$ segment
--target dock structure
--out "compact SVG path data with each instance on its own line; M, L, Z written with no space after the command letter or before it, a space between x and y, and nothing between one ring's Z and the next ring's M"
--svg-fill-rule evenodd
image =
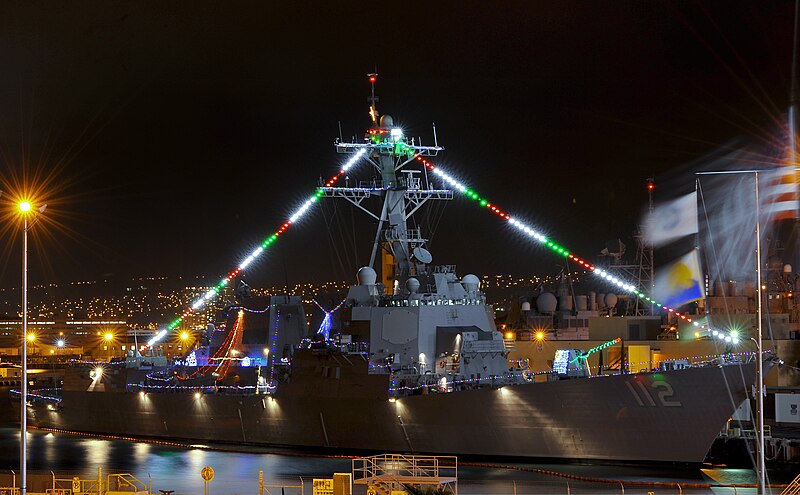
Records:
M353 459L352 464L353 484L358 485L367 485L367 495L393 495L399 492L404 492L408 486L425 486L440 487L457 495L458 467L457 456L433 456L417 455L385 454L381 455Z
M104 477L101 469L98 468L97 478L85 479L76 476L68 478L58 478L55 474L37 481L35 476L31 478L27 491L27 495L152 495L152 486L146 484L129 473L121 473L109 474ZM20 495L20 488L16 486L16 476L13 476L11 486L7 487L0 486L0 495Z

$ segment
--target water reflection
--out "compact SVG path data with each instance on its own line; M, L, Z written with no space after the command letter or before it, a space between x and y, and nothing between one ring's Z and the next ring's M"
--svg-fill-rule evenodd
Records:
M86 478L96 478L98 466L109 472L130 472L147 485L152 477L154 490L174 490L178 493L202 494L203 484L200 474L202 467L209 465L215 469L216 477L211 486L211 495L230 495L257 492L258 471L263 470L267 484L298 484L301 475L306 482L306 492L310 493L310 480L314 477L329 477L335 472L350 472L350 459L317 457L266 453L261 449L238 447L242 452L224 452L86 437L32 430L28 433L29 443L28 465L30 474L48 474L51 470L60 475L79 475ZM618 486L583 483L532 472L462 466L459 470L459 492L470 495L485 494L512 494L516 488L517 494L567 493L567 482L571 493L620 493ZM713 483L714 474L732 470L713 470L703 473L699 468L594 466L573 464L559 465L515 464L522 468L534 467L582 476L629 480L651 480L686 483ZM19 431L11 427L0 427L0 472L18 471L19 453ZM683 493L727 493L726 490L705 488L692 490L683 489ZM627 494L645 494L654 489L643 487L624 487ZM746 478L756 478L744 470L739 482L747 482ZM662 488L655 493L674 493ZM773 482L786 482L772 475ZM285 495L294 495L294 491L288 489ZM741 488L736 493L746 493Z

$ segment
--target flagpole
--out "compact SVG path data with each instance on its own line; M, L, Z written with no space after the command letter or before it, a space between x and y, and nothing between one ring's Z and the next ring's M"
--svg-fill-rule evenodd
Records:
M758 485L758 494L765 495L765 467L764 444L764 430L763 401L764 397L763 382L763 363L762 340L762 307L763 295L762 291L761 254L760 211L759 198L759 185L758 181L759 173L755 172L756 229L757 280L758 282L757 292L758 296L757 313L757 367L756 371L757 379L757 433L758 455L757 463Z
M794 26L793 37L791 71L791 80L789 115L789 139L790 147L789 154L790 164L796 167L797 161L796 124L797 102L797 52L798 30L798 17L800 14L800 0L795 0L795 7Z
M755 178L756 226L756 255L757 293L758 297L757 308L757 334L756 341L757 349L756 372L756 431L758 495L766 495L765 475L763 402L764 396L763 369L763 354L762 341L763 337L762 316L762 299L761 240L759 185L759 173L785 170L785 168L777 168L773 169L726 171L716 171L696 172L695 175L725 175L753 173Z

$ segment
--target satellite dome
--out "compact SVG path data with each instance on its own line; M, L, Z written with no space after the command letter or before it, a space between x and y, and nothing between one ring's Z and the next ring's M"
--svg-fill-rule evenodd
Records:
M520 307L521 311L529 311L531 310L531 306L530 302L526 301L525 301L523 302L522 302Z
M792 273L792 265L790 264L785 264L783 267L783 272L786 273Z
M466 274L462 279L462 283L465 289L469 292L473 292L479 290L480 284L480 279L476 275L472 274Z
M611 308L615 307L618 301L618 298L616 294L612 293L609 293L605 295L605 303L607 307Z
M406 280L405 286L409 293L414 294L419 290L420 284L419 280L417 278L411 277Z
M376 281L377 277L375 270L370 267L366 266L359 269L357 273L357 278L359 285L374 285Z
M380 127L384 127L385 128L394 126L393 122L393 118L389 115L387 114L380 117Z
M557 304L557 300L556 296L552 293L548 292L544 292L537 297L536 304L537 308L540 313L550 313L555 312Z

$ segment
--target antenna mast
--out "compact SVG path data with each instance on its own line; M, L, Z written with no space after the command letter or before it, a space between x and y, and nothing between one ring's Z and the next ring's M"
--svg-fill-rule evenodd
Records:
M374 268L379 262L384 284L390 294L402 288L409 277L424 275L430 255L423 247L426 241L418 228L408 228L408 221L423 204L430 200L452 200L454 191L447 189L431 189L422 186L421 179L414 174L421 174L419 157L435 156L445 148L438 146L423 146L406 137L403 129L395 123L390 115L379 116L376 106L378 99L374 92L378 74L374 72L367 75L371 88L369 97L371 125L361 142L345 143L340 140L335 142L337 153L354 155L351 160L364 159L370 163L377 175L373 180L357 182L357 187L334 187L332 181L319 189L320 197L333 197L344 198L378 222L369 266ZM379 211L373 211L367 207L366 200L372 197L382 197L382 204ZM379 246L382 250L378 257Z

